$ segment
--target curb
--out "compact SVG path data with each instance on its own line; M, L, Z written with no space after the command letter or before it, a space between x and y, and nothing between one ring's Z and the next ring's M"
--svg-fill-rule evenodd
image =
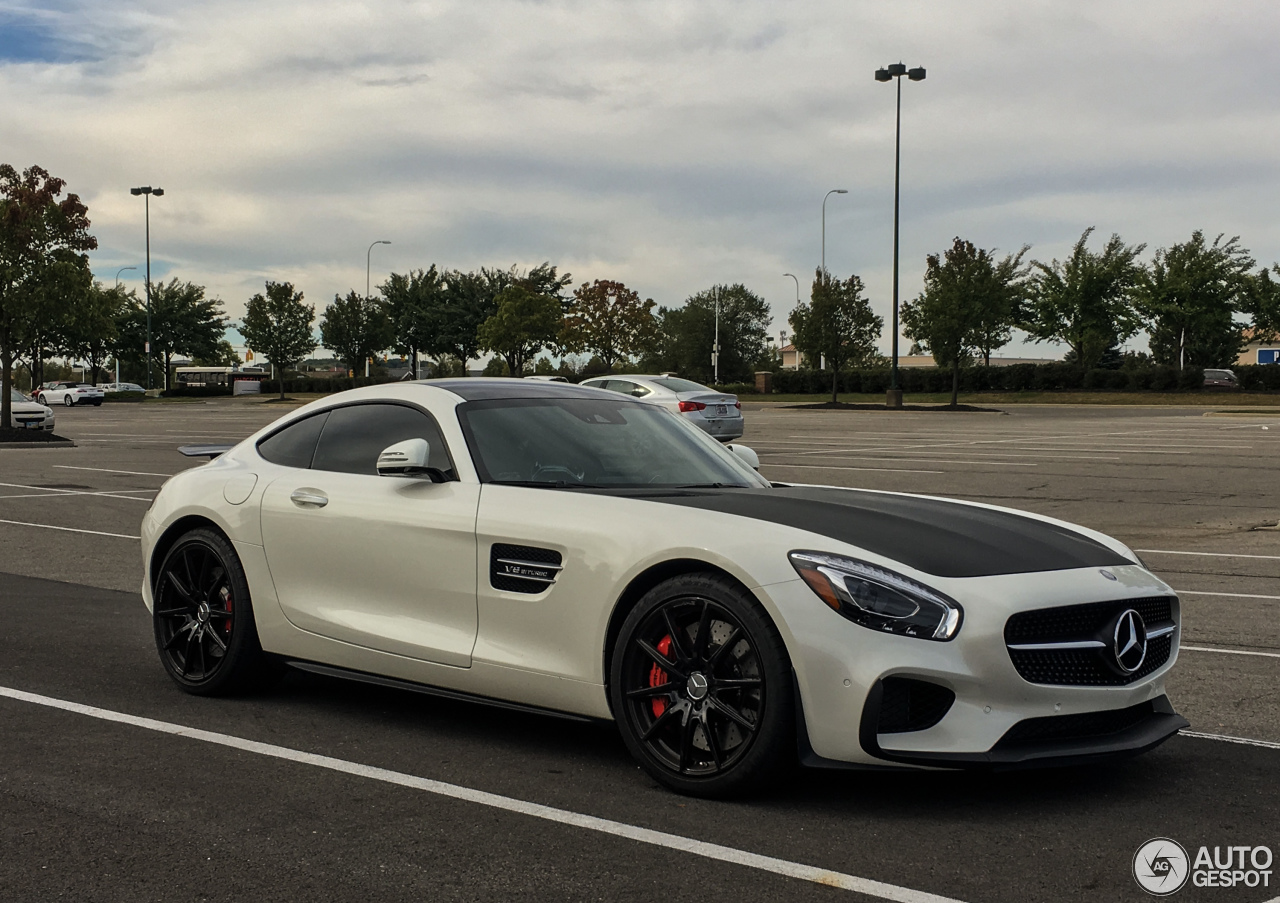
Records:
M59 448L71 448L76 447L75 441L67 440L65 441L21 442L0 442L0 450L13 449Z

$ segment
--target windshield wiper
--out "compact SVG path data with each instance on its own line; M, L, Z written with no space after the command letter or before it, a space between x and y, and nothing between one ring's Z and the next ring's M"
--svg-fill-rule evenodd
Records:
M712 482L710 483L684 484L673 487L679 489L743 489L750 488L742 484Z
M492 480L491 484L500 485L535 488L558 489L601 489L612 488L601 484L570 482L561 480L553 481L518 480Z

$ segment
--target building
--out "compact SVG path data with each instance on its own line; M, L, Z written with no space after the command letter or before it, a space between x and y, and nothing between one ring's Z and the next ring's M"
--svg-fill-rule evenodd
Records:
M1238 356L1235 362L1237 365L1270 364L1280 363L1280 342L1265 342L1254 339L1254 330L1246 329L1243 336L1249 341L1245 348Z

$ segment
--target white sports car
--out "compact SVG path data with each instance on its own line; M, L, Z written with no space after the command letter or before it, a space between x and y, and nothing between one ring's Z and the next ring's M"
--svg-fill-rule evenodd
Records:
M769 483L736 455L676 414L626 396L555 383L472 378L364 387L303 406L235 446L185 449L219 458L169 479L144 518L144 593L162 662L179 687L195 694L215 694L265 686L286 664L314 672L577 717L616 721L629 750L655 779L680 792L716 796L748 789L791 760L818 766L1010 767L1064 763L1146 751L1187 725L1164 695L1163 680L1176 657L1180 631L1178 598L1124 544L1098 533L1034 514L927 496Z

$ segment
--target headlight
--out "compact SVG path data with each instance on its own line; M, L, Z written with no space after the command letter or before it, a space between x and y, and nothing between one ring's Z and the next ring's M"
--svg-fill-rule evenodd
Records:
M867 628L900 635L946 642L956 636L964 614L959 604L943 594L905 576L869 563L845 557L809 551L792 551L788 558L799 574L827 605L850 620Z

